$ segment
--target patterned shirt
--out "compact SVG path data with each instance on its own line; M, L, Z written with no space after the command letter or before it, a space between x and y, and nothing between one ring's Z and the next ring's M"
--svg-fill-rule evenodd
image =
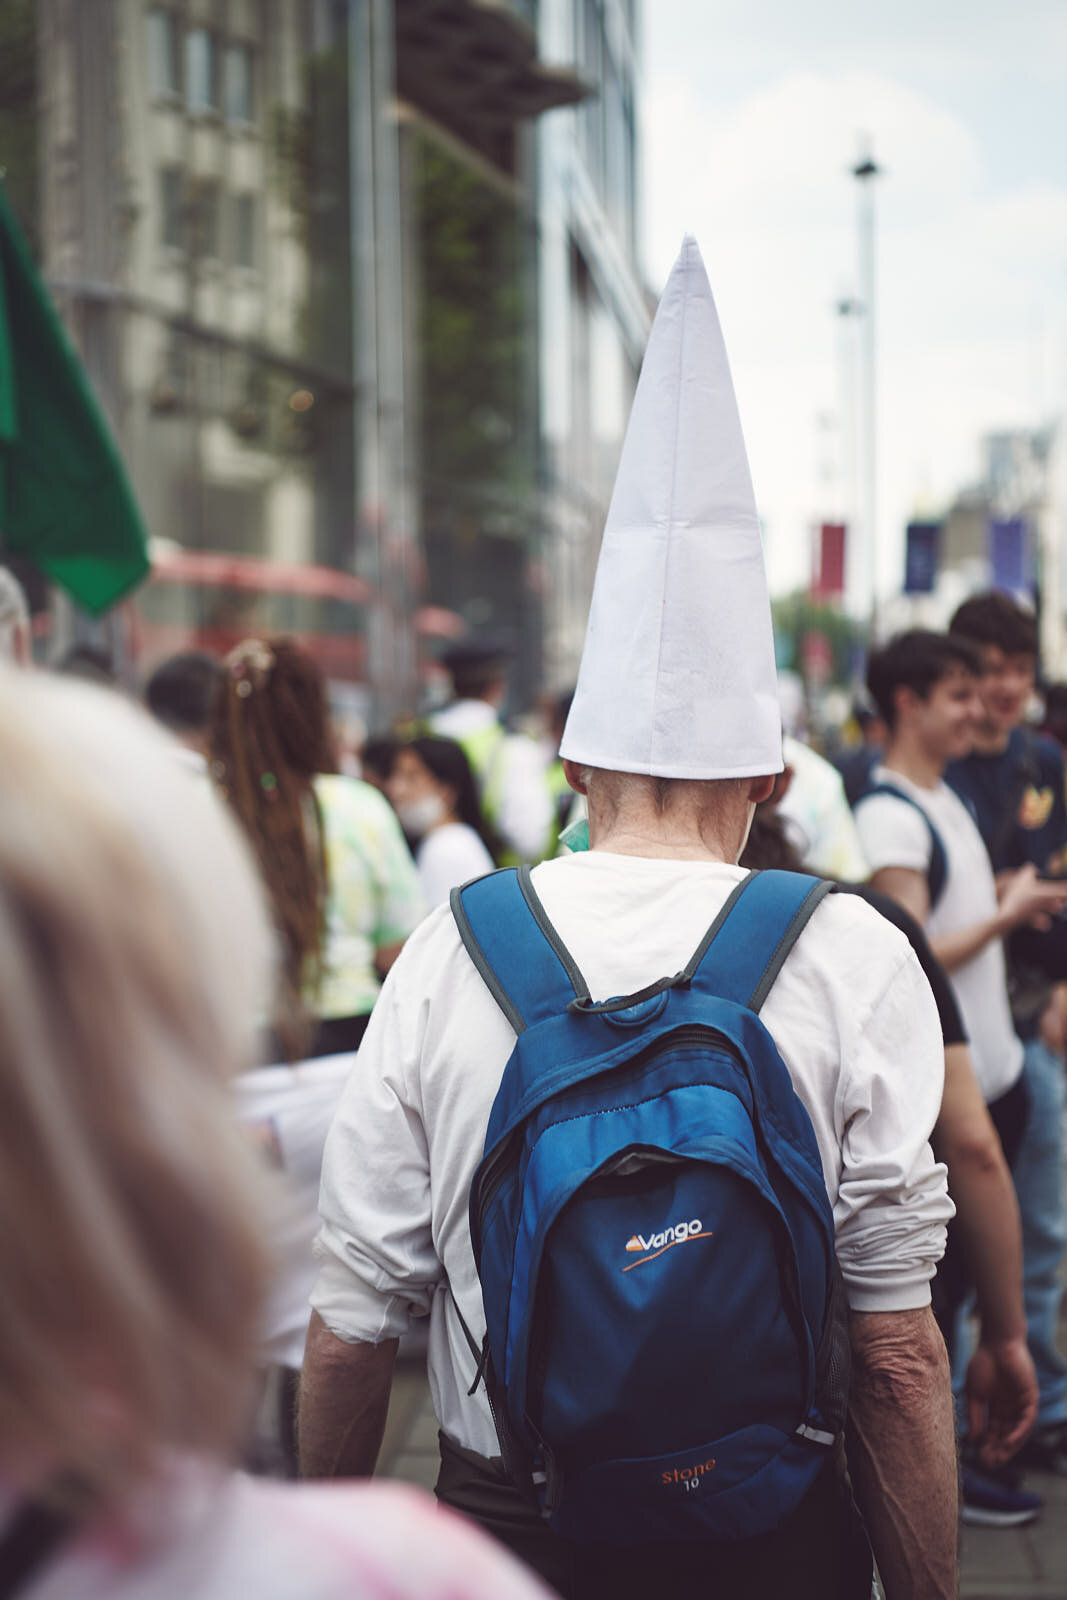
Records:
M424 916L426 908L414 862L392 808L376 789L360 781L340 775L319 775L313 784L323 817L328 888L322 985L305 998L320 1018L364 1015L372 1010L382 985L373 963L378 947L404 941Z

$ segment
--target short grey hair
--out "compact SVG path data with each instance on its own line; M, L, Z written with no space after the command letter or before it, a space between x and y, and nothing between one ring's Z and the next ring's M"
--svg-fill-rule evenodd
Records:
M684 794L691 796L695 790L699 790L704 804L710 803L712 796L722 796L748 783L748 779L732 778L694 779L622 772L611 769L583 766L578 770L588 790L591 785L596 789L598 800L611 812L617 812L621 798L629 790L640 790L651 799L656 811L662 816L671 809L677 796Z

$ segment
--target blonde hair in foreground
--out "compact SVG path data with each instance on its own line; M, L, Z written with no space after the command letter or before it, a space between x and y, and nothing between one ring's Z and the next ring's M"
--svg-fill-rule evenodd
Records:
M172 1448L227 1454L243 1418L265 1270L260 1243L262 1216L254 1162L235 1124L225 1080L244 1063L268 968L267 923L247 853L205 783L182 767L169 740L115 694L83 684L1 671L0 676L0 1216L0 1471L28 1491L53 1495L63 1477L103 1504L115 1504Z

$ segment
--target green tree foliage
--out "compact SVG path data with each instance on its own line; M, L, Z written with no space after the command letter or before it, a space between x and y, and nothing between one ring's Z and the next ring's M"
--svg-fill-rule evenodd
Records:
M780 666L802 671L803 636L811 631L823 634L829 642L832 655L831 683L847 686L851 679L857 650L866 646L867 630L830 603L813 599L806 590L798 590L771 603L778 661Z
M350 362L352 313L350 247L349 98L347 55L343 41L306 58L303 103L299 108L275 102L268 110L269 185L291 214L306 249L311 281L300 328L301 344L308 355L327 366L346 371Z
M479 507L496 506L498 520L521 513L527 501L534 465L528 445L524 284L520 214L514 201L480 173L430 137L414 131L409 148L410 191L416 240L418 349L420 373L420 455L430 522L461 500L475 516Z

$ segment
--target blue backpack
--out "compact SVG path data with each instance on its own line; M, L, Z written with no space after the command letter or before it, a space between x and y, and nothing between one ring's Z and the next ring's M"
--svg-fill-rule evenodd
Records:
M506 1467L556 1531L575 1540L638 1544L657 1540L747 1538L770 1530L798 1504L819 1473L845 1422L849 1340L831 1214L812 1124L758 1011L793 944L830 885L799 873L754 872L736 888L684 970L631 995L597 1004L537 898L528 868L497 872L453 892L451 905L466 949L518 1037L492 1108L483 1157L471 1185L470 1226L488 1330L482 1350L463 1326L478 1366L471 1394L484 1377Z

